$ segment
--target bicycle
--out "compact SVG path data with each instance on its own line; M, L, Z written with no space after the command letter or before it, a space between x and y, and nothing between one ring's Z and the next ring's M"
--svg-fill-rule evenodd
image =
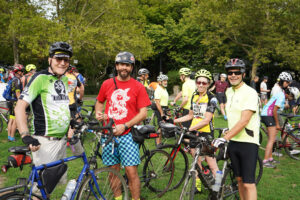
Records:
M280 131L280 139L276 139L275 143L274 143L273 147L277 153L280 149L284 149L287 155L296 160L300 160L300 130L299 123L300 115L296 115L290 114L281 113L280 115L286 117L282 128ZM261 128L260 135L261 141L263 136L262 133L263 131L267 136L267 130L263 127L261 125ZM289 121L295 121L295 123L290 125Z
M140 144L140 148L142 148L143 156L142 154L141 159L142 175L140 178L141 182L144 182L144 187L148 188L152 191L158 193L157 196L159 197L163 196L168 189L172 181L174 174L174 167L173 162L166 166L161 164L165 162L163 161L169 160L170 157L168 153L162 150L156 149L151 151L145 146L144 141L146 139L150 139L159 137L155 130L155 127L150 125L142 125L138 126L133 126L132 131L133 139ZM81 121L80 129L83 130L80 132L85 132L86 129L92 130L92 132L95 136L95 141L92 150L91 155L88 159L90 164L95 168L98 166L97 161L97 157L102 161L102 156L100 151L101 145L101 138L106 136L106 135L98 131L95 122L88 122L88 125ZM118 145L117 142L119 140L114 138L112 141L113 153ZM126 175L123 176L128 183L128 179Z
M0 117L1 115L0 122L0 132L2 132L4 123L3 124L3 120L6 124L7 126L9 119L9 109L7 104L9 103L7 101L3 101L2 103L1 101L0 108Z
M50 199L50 195L52 191L55 187L59 179L58 179L54 185L52 180L47 182L44 178L43 174L47 173L45 170L60 166L65 166L62 168L66 168L66 162L81 158L84 164L80 174L77 179L75 188L73 193L71 199L89 199L92 195L97 199L113 199L115 193L120 195L123 191L123 199L129 200L128 194L128 190L124 178L116 171L110 168L91 169L87 158L85 152L84 152L79 155L69 157L43 165L38 166L32 165L32 169L28 179L25 182L24 180L18 184L14 186L9 187L0 189L0 193L8 192L4 194L0 196L0 200L13 199L31 199L31 197L38 199L44 199L42 200ZM107 145L111 140L113 138L111 125L114 123L111 119L107 126L100 127L99 129L104 129L108 130L111 134L108 138L107 142L103 146ZM33 187L35 181L39 190L41 195L33 193ZM22 152L26 154L30 150L26 149ZM16 191L22 189L23 187L23 191ZM55 173L58 173L56 169L55 168ZM52 173L51 177L55 177ZM8 191L14 190L13 192L9 192Z

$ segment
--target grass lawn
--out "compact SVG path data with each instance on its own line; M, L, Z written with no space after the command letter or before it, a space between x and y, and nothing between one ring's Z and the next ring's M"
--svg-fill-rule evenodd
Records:
M287 156L283 150L281 152L284 156L279 158L275 157L275 159L278 159L281 163L277 165L277 169L268 169L264 168L263 176L257 188L258 192L258 199L273 200L296 200L300 199L300 170L299 172L300 161L294 160ZM0 186L2 187L14 185L17 177L27 177L29 174L30 168L28 164L21 172L18 168L11 169L10 168L6 174L0 173ZM0 136L0 161L1 165L6 163L8 154L7 149L12 146L23 146L19 135L16 136L17 141L12 143L7 141L7 132L5 126ZM76 160L68 163L68 179L75 178L79 175L82 165L82 160ZM179 189L166 193L161 199L171 200L172 199L178 199L180 194L181 186ZM145 199L158 199L156 195L143 186L141 193ZM60 199L65 187L65 185L57 187L51 197L51 199ZM215 120L215 127L226 127L226 121L216 113ZM88 156L90 154L92 143L92 136L89 136L85 141L85 148ZM154 140L147 140L146 143L150 149L154 148ZM195 199L205 199L206 192L204 190L203 194L197 194ZM263 157L265 151L259 150L260 157ZM266 137L264 137L262 146L266 146ZM93 104L95 101L89 101L85 104ZM170 139L167 143L174 143L174 140ZM70 149L68 149L68 155L72 155ZM100 160L98 165L102 166ZM173 176L177 176L181 174L176 174Z

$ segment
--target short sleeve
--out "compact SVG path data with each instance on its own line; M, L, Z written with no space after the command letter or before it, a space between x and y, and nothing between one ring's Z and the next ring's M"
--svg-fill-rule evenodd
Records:
M140 85L139 89L139 93L137 97L137 108L140 108L138 109L149 106L151 103L145 87L141 84L138 85Z
M105 102L106 98L106 91L105 93L107 86L106 88L107 84L107 81L104 81L103 84L102 84L97 97L97 100L102 103Z
M22 92L20 98L21 99L25 101L30 104L34 101L41 92L42 91L42 87L44 84L42 78L42 76L36 76L30 80L30 84L27 84L27 85Z
M244 92L246 93L242 95L245 97L242 100L241 98L242 102L242 110L247 110L256 111L259 105L259 101L257 92L252 88L249 87L250 89Z
M216 97L212 97L208 103L208 105L206 111L207 112L215 113L214 112L217 106L217 101Z
M157 88L154 93L154 98L157 99L161 99L161 92L159 88Z

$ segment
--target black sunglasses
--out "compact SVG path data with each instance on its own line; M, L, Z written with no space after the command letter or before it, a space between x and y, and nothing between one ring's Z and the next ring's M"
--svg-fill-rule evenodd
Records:
M237 75L241 75L243 73L240 71L230 71L232 72L227 72L227 75L233 75L233 74Z

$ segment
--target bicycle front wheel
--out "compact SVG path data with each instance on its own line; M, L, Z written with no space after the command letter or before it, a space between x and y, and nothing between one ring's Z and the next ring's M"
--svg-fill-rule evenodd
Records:
M180 196L180 200L192 200L194 199L196 184L196 173L195 171L191 171L186 178Z
M231 168L227 168L225 171L225 174L224 174L221 186L220 195L218 199L227 199L238 200L239 198L238 185L233 173L233 172Z
M158 148L161 149L169 153L172 159L173 156L174 158L173 162L174 164L174 174L176 174L173 179L171 185L168 191L176 189L181 185L185 178L187 174L188 170L188 158L186 154L182 148L181 149L180 147L178 152L177 149L175 145L164 145Z
M25 194L22 192L9 192L11 193L7 193L1 196L0 195L0 200L22 200L27 199L25 200L29 199L29 195L30 194ZM37 195L33 194L32 193L32 197L30 199L35 199L42 200L43 198Z
M284 139L283 141L283 145L286 153L292 158L296 160L300 160L300 130L299 128L295 128L297 129L292 130L292 134L287 134Z
M263 172L263 163L262 159L258 156L256 168L255 181L255 182L257 186L262 176Z
M144 166L143 171L143 178L145 182L145 186L147 186L151 191L156 192L160 192L160 196L165 193L168 189L172 181L174 173L174 165L170 158L169 154L166 152L162 150L158 149L151 151L150 155L147 159Z
M100 190L100 194L98 191L95 184L93 177L90 175L85 179L80 187L76 200L90 200L94 199L107 200L114 200L116 196L117 197L121 196L122 194L123 200L128 200L129 198L127 185L124 179L120 174L120 173L115 170L111 168L101 168L99 169L93 170Z

